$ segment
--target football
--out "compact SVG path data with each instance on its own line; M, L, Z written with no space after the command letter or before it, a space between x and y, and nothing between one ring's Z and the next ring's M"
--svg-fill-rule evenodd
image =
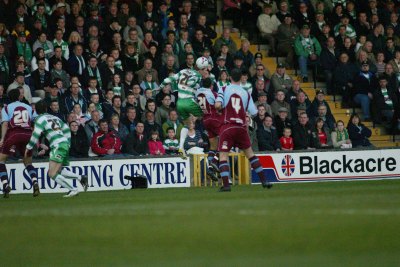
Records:
M203 69L208 68L209 63L208 59L204 57L201 57L196 60L196 65L198 69Z

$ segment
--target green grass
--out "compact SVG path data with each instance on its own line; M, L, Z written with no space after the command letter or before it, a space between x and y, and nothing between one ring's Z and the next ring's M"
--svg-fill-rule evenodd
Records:
M258 186L237 186L229 193L219 193L213 188L133 190L83 193L74 199L63 199L60 194L43 194L35 200L29 195L11 195L10 199L0 199L0 266L298 266L400 266L400 180L380 181L288 184L278 184L271 190L265 190Z

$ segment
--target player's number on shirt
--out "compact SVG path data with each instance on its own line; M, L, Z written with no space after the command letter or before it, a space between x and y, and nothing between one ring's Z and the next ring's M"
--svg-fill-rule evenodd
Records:
M235 111L238 115L241 108L241 99L236 97L232 97L231 99L231 103L232 107Z
M48 119L47 122L51 124L52 131L53 130L55 131L60 130L61 126L57 120L53 119Z
M27 110L15 110L13 116L14 114L13 119L14 125L21 125L25 124L29 122L29 115Z
M182 75L183 77L179 79L179 84L187 86L188 84L189 76L190 78L189 74L185 73L182 73Z

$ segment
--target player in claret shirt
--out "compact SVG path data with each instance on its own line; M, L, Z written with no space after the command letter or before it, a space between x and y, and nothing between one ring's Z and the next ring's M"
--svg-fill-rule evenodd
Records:
M12 188L9 185L7 169L5 163L9 155L15 154L15 152L19 152L19 155L24 155L25 148L29 140L32 133L32 122L35 116L31 106L28 105L19 101L21 95L20 88L17 88L10 91L8 95L11 103L2 109L2 128L0 144L1 149L0 156L0 178L3 185L3 194L4 198L8 198ZM33 195L34 197L38 196L40 192L37 180L37 175L36 171L32 165L32 154L30 153L25 155L23 162L28 173L31 178L33 187Z
M252 149L249 135L246 126L246 112L249 112L253 116L257 114L257 110L252 99L250 94L239 85L242 73L239 69L233 69L231 73L231 84L224 89L219 91L215 106L216 110L223 110L223 124L220 129L219 135L218 150L220 154L220 160L219 167L221 176L223 181L223 185L220 189L221 192L228 191L232 191L229 184L230 176L230 167L228 161L228 154L232 147L237 147L243 151L250 162L251 166L258 175L263 187L266 188L271 188L272 184L267 181L262 167L257 156L256 157Z

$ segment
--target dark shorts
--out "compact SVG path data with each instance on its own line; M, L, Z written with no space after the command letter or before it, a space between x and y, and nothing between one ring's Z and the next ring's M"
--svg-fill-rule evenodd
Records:
M229 152L233 147L237 147L242 150L249 148L251 145L250 138L247 130L245 126L243 126L232 124L226 124L221 126L219 136L218 151L225 152Z
M214 118L210 117L212 118L205 118L203 121L204 128L207 132L209 138L214 138L218 136L219 136L220 129L222 125L222 123L220 119Z
M25 153L26 147L30 139L32 134L32 130L20 129L16 128L14 129L9 129L6 134L2 149L1 148L1 153L8 155L11 155L16 153L17 152L23 157Z

